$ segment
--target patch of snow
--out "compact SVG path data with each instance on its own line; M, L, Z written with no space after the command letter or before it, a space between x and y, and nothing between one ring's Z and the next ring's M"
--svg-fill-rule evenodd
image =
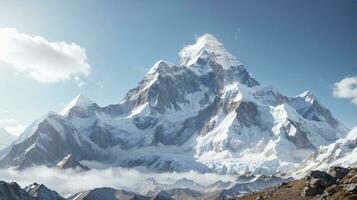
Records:
M70 102L60 113L61 115L66 116L71 109L75 107L79 107L83 109L87 108L87 107L92 105L95 103L83 95L78 95L75 99Z

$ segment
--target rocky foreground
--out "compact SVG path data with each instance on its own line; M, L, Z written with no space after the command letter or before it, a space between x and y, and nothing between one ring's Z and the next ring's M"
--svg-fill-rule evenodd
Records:
M357 168L350 169L339 167L332 167L328 172L318 171L312 171L304 178L299 180L295 180L288 183L282 183L277 186L271 187L259 192L254 193L250 195L239 198L239 200L288 200L292 199L301 200L316 200L314 199L323 200L357 200Z

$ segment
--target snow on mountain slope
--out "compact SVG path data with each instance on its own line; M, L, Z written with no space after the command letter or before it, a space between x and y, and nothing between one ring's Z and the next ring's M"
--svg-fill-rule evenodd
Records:
M76 111L79 112L84 112L90 108L91 107L95 107L96 105L96 104L86 97L82 95L79 95L67 105L61 113L61 115L68 116L73 113L70 113ZM76 114L78 114L77 112Z
M12 134L11 134L4 129L5 128L0 128L0 150L6 147L16 140L16 136Z
M281 171L292 170L310 153L321 145L326 145L337 139L336 130L328 124L324 122L317 122L306 119L299 115L292 106L289 105L289 100L275 91L268 87L260 86L250 88L238 83L235 83L224 88L214 116L206 124L205 132L196 138L197 143L196 148L196 157L198 161L208 166L216 171L224 173L239 173L243 174L248 172L263 173L267 174Z
M295 97L286 97L271 87L260 85L239 61L224 48L222 43L208 33L197 39L195 44L184 47L180 52L181 64L174 64L164 61L158 61L149 71L136 87L130 90L120 103L101 107L81 94L73 100L60 115L55 114L42 118L29 127L15 144L9 148L9 152L0 152L6 155L0 162L1 166L11 166L23 163L54 165L66 155L71 154L80 160L97 160L109 166L142 167L158 171L186 171L195 170L200 172L273 174L277 172L287 172L298 166L305 157L322 145L330 145L349 131L339 122L318 101L309 91ZM46 137L56 137L61 145L66 146L65 150L53 151L51 142ZM45 122L47 128L43 128Z
M101 151L95 151L99 148L89 140L81 136L67 119L60 115L51 112L38 120L25 130L25 132L8 148L5 156L0 161L0 166L5 167L16 166L14 167L22 168L37 165L45 165L52 166L69 154L72 154L83 159L99 159L103 155Z
M215 37L207 33L202 36L198 38L196 43L192 45L188 45L181 50L179 54L181 58L181 65L188 66L196 65L199 61L199 59L204 59L208 57L212 58L215 61L225 69L227 68L241 65L240 61L239 61L223 47L223 44L218 41ZM202 72L209 72L207 71L199 71Z
M298 177L306 175L309 171L314 170L328 170L331 166L352 167L357 167L357 127L354 127L347 135L346 137L338 140L336 142L326 146L321 146L317 151L313 153L305 159L303 163L299 166L296 173L293 173Z

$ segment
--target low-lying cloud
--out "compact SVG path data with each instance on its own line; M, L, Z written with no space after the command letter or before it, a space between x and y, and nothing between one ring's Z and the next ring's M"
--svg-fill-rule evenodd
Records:
M228 181L233 181L234 177L229 175L207 174L203 174L192 171L191 172L179 173L174 172L170 173L154 173L144 172L134 169L127 169L118 167L105 169L93 169L88 171L68 170L61 170L54 168L49 168L42 166L27 169L22 171L20 171L9 169L0 170L0 174L1 180L9 182L14 181L18 183L23 187L31 184L35 182L43 184L65 196L76 193L81 191L88 190L100 187L111 187L117 189L123 189L139 193L147 192L146 191L149 181L146 179L154 177L157 182L169 184L183 177L193 180L203 185L211 184L219 180Z
M338 98L350 99L353 104L356 105L357 105L357 76L353 76L355 77L347 77L338 82L334 84L333 92L333 96L337 97Z
M46 83L51 83L68 80L76 80L80 76L88 76L90 72L91 68L87 60L86 50L82 47L74 43L58 42L50 42L40 36L33 36L19 32L15 29L5 28L0 28L0 61L12 67L16 70L38 81Z

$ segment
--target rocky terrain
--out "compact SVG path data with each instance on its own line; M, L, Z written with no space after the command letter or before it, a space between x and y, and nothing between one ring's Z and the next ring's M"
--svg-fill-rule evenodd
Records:
M287 182L282 183L278 185L250 195L238 198L241 200L264 200L262 199L270 200L286 200L290 199L305 200L321 199L332 200L353 200L357 199L357 168L352 168L332 167L328 173L323 171L311 171L305 178L286 183Z

